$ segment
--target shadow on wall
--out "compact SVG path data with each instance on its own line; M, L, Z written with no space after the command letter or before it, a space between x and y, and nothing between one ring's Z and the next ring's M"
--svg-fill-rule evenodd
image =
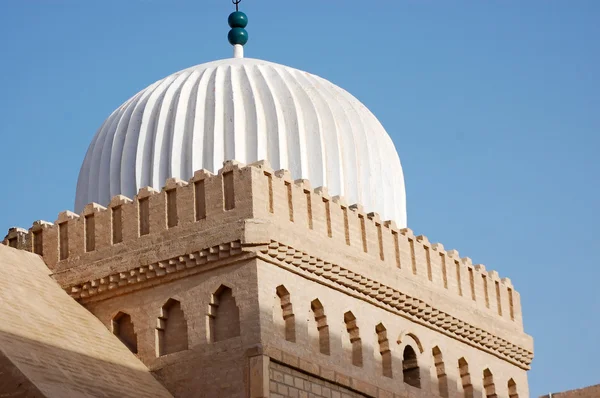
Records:
M435 396L450 398L499 397L519 398L517 385L511 378L506 385L497 385L491 369L474 369L469 366L469 358L462 357L455 363L446 362L442 351L438 346L424 347L417 335L407 333L396 338L390 334L383 323L379 323L370 330L360 327L354 314L350 310L343 314L329 314L319 299L314 299L310 304L312 320L307 323L300 320L294 313L294 305L289 292L284 286L278 286L274 293L273 318L279 339L309 348L313 353L308 360L321 364L329 362L347 369L346 375L371 384L384 390L398 390L398 383L402 383L401 390L416 397ZM236 338L242 334L239 309L235 301L235 292L226 285L221 285L211 297L208 312L201 314L184 314L181 303L169 298L161 309L156 329L157 357L189 349L187 320L196 316L206 317L208 328L207 344L212 344ZM135 329L128 314L119 312L113 320L113 331L130 350L138 350ZM329 389L336 388L360 396L375 396L354 389L352 382L335 384L335 378L318 382ZM295 384L285 385L288 379L282 376L270 385L277 394L299 388ZM290 372L304 374L302 370L287 363ZM449 373L459 375L459 381L447 375L447 369L456 369ZM319 379L305 373L308 384ZM272 374L280 370L271 369ZM481 390L473 385L483 386Z
M310 311L308 323L294 315L293 299L284 285L276 287L275 302L273 306L273 318L279 338L307 347L313 351L310 361L319 362L319 356L324 363L329 362L350 369L347 373L351 378L353 373L363 381L385 390L397 390L398 382L402 383L406 396L417 397L438 396L448 398L496 398L500 397L519 398L518 386L512 378L502 386L495 379L491 369L474 369L469 366L469 357L462 357L453 364L445 360L442 350L437 346L425 347L417 336L411 333L403 333L396 339L394 334L390 334L383 322L373 326L373 330L364 330L364 324L360 328L357 318L351 310L342 314L328 313L322 302L317 298L310 303ZM369 394L350 388L356 396L376 396ZM451 368L457 369L451 373L459 376L458 380L449 376L446 371ZM295 387L283 384L282 389ZM272 386L272 392L278 392L277 387ZM475 389L474 384L481 387ZM342 328L338 322L343 322Z
M141 364L139 370L69 349L48 344L3 331L0 331L0 395L11 397L44 398L58 398L82 396L110 398L148 397L146 398L172 397L149 371L144 371ZM104 353L107 358L111 355Z

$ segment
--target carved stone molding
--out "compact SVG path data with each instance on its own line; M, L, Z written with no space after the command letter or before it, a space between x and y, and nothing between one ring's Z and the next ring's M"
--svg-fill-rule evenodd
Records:
M451 315L436 309L420 299L406 295L399 291L335 264L330 263L273 240L269 245L258 248L266 260L299 269L304 273L312 274L337 286L340 290L358 293L363 299L400 315L413 321L424 325L473 346L488 352L522 368L528 370L533 358L533 353L508 341L467 323Z
M148 280L159 278L193 268L204 265L208 263L231 257L242 253L241 242L239 240L222 244L205 249L164 260L134 268L124 272L120 272L112 274L76 285L68 286L65 290L70 296L77 300L91 297L104 292L144 282Z
M533 358L533 353L506 340L439 310L419 299L405 294L393 288L335 264L328 262L276 241L266 245L242 247L241 242L237 240L128 270L67 287L66 292L75 299L82 300L108 291L112 291L187 270L212 262L239 255L244 252L253 253L267 261L323 281L333 288L352 294L364 300L475 347L483 350L518 366L528 371Z

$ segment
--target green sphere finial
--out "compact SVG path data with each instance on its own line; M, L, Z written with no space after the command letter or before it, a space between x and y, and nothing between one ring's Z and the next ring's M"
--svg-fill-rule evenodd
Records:
M245 45L248 40L248 32L244 29L248 23L248 18L245 13L239 11L235 11L229 15L228 19L228 23L231 28L228 34L228 41L233 45Z
M228 23L231 28L244 28L247 26L248 22L248 18L245 13L244 13L240 11L235 11L230 14L228 18Z
M232 2L236 7L236 11L231 13L228 18L228 23L231 29L228 33L228 41L233 46L234 54L234 58L243 58L243 52L244 54L243 46L248 42L248 33L245 29L248 23L248 18L245 13L239 11L239 4L242 0L232 0Z
M238 27L234 27L229 31L228 36L228 41L229 41L231 45L238 45L236 44L242 45L242 46L246 44L248 40L248 34L246 30L242 28Z

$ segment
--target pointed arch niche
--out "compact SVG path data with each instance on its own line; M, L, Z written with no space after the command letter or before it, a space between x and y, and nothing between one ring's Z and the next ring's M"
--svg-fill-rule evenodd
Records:
M156 345L157 356L161 356L183 351L188 349L188 336L187 323L184 312L179 301L171 298L163 306L159 317L157 321L156 334Z
M362 342L360 337L359 330L356 319L352 312L349 311L344 314L344 320L350 343L351 349L351 358L353 366L363 367L362 346Z
M487 368L483 371L483 384L486 398L497 398L497 397L494 380L492 372Z
M393 377L392 360L392 355L389 342L387 335L387 330L381 322L375 327L375 331L377 335L379 347L381 358L381 362L382 372L383 376L391 378Z
M279 300L279 308L275 316L279 319L275 319L276 324L280 325L282 330L282 334L288 342L296 342L295 319L289 291L282 285L281 285L276 288L276 293Z
M212 343L240 336L240 327L239 310L231 288L222 284L211 297L207 315L208 331L208 340Z
M464 357L458 360L459 373L461 378L461 383L463 391L464 398L473 398L473 387L469 370L468 364Z
M445 365L443 361L443 357L440 349L437 346L432 349L432 353L434 360L434 365L436 369L436 373L437 377L439 395L444 398L448 398L448 384L447 377L445 369Z
M319 352L326 355L330 355L330 342L329 327L325 313L324 308L321 302L317 298L311 302L311 312L312 312L316 328L316 345ZM308 334L312 334L310 330Z
M509 398L519 398L519 395L517 390L517 386L514 380L512 379L513 378L509 379L507 386L508 388Z
M129 314L123 312L119 312L112 320L112 331L119 339L132 353L137 354L138 351L137 346L137 335L136 335L133 323Z

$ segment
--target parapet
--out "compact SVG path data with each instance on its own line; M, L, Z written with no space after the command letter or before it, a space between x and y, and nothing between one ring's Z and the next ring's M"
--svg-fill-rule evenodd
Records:
M395 269L402 277L461 300L462 305L474 307L489 315L514 325L522 331L522 316L519 295L508 278L501 278L496 271L488 271L483 264L473 264L470 258L460 256L457 250L446 250L441 243L432 243L423 235L415 235L410 228L399 229L393 220L381 220L379 214L372 212L367 213L360 204L348 204L344 198L339 196L331 197L325 187L312 188L307 180L292 180L288 171L274 171L263 163L261 178L252 183L260 187L256 191L263 197L256 202L266 204L255 217L275 220L280 223L288 223L322 239L329 238L342 251L344 247L374 265L383 265L388 269Z
M429 289L460 301L462 306L475 308L485 314L522 330L522 317L519 295L508 278L500 278L497 272L488 270L481 264L473 264L470 258L460 256L456 250L446 250L441 243L431 243L424 235L415 235L410 228L399 229L393 220L382 220L377 213L366 213L360 204L348 204L344 197L330 196L325 187L312 188L308 180L293 180L287 170L273 171L267 161L244 165L228 160L216 175L204 170L198 170L188 182L170 178L159 192L150 187L142 188L133 199L117 194L105 207L95 203L87 204L81 214L66 211L59 213L56 222L36 221L30 229L11 228L4 240L4 244L39 254L53 272L63 271L75 263L99 261L108 250L130 246L142 241L149 245L170 237L171 231L197 228L218 230L225 223L236 224L240 230L244 220L258 219L282 226L287 230L310 236L321 241L329 239L341 251L345 251L373 266L377 271L392 270L403 277Z

